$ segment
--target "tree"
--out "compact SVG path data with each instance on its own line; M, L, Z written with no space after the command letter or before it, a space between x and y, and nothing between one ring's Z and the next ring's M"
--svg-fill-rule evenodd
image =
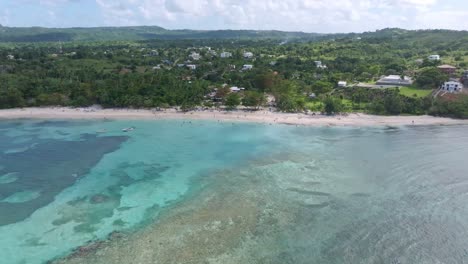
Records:
M24 101L22 93L18 89L14 88L7 88L5 89L0 87L0 108L8 108L21 107L24 105Z
M342 101L338 98L337 98L329 96L325 98L324 103L324 112L329 115L338 113L342 112L344 107L343 106Z
M397 115L401 113L402 111L403 105L400 96L392 93L384 97L384 106L386 113L391 114L395 114Z
M242 104L247 107L253 107L257 109L259 107L265 104L266 102L266 98L264 94L259 92L253 91L246 91L242 100Z
M437 68L433 67L429 67L422 70L421 71L418 75L415 82L418 87L425 89L433 89L437 88L449 79L448 75L442 72Z
M241 101L240 97L238 93L231 93L226 97L226 100L225 104L227 108L227 109L231 110L236 108L241 102Z

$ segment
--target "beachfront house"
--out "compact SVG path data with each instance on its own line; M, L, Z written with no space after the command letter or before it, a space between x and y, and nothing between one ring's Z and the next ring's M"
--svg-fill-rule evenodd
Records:
M245 71L245 70L249 70L253 69L253 65L247 64L243 65L243 66L242 70Z
M408 86L412 84L414 82L413 81L410 77L406 76L394 75L390 75L386 76L382 76L376 83L378 85L383 85Z
M456 93L461 92L463 88L463 84L459 82L455 81L448 81L450 82L445 82L445 83L441 85L440 89L443 91L451 93Z
M440 55L430 55L429 57L428 55L428 60L433 61L439 61L440 59Z
M197 66L193 64L187 64L186 67L191 70L196 70Z
M347 86L347 82L345 81L339 81L338 83L338 87L346 87Z
M253 58L254 54L251 52L245 52L244 51L243 56L245 59L249 59Z
M230 52L222 52L220 55L221 58L228 58L232 57L232 53Z
M455 73L457 68L453 66L449 65L445 65L447 64L443 65L437 67L441 72L451 75Z

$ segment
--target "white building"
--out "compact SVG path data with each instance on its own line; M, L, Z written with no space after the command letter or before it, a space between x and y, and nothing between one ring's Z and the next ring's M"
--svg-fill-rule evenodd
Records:
M252 52L244 52L243 55L244 58L249 59L253 58L253 56L254 56Z
M159 64L155 66L151 69L156 70L160 70L161 68L161 64L160 66Z
M239 92L243 90L245 90L245 88L241 88L234 86L230 88L231 93L232 92L236 92L235 93Z
M253 69L253 65L247 64L245 66L244 64L242 70L249 70Z
M196 70L197 66L193 64L188 64L185 66L191 70Z
M432 61L436 61L440 60L440 55L430 55L429 57L428 55L428 60Z
M345 81L339 81L338 83L338 87L346 87L347 86L347 82Z
M315 64L317 68L319 68L323 69L327 68L327 66L321 63L323 62L319 61L314 61Z
M407 76L394 75L390 75L388 76L384 76L379 80L375 83L378 85L387 85L406 86L411 85L413 82L411 78Z
M12 55L8 55L5 57L9 60L13 60L16 58Z
M448 81L450 82L445 82L445 83L441 85L441 90L451 93L456 93L461 92L463 88L463 84L459 82L453 81Z
M217 56L217 52L215 50L211 50L211 47L208 51L209 54L213 56Z
M222 52L220 55L221 58L228 58L232 57L232 53L230 52Z
M201 56L200 54L196 52L193 52L188 56L194 60L198 60L202 57Z

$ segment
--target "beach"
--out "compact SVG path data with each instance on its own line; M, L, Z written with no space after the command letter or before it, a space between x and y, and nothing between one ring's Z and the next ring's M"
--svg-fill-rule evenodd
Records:
M243 111L239 110L233 111L211 110L182 112L175 109L167 109L158 111L154 110L136 109L107 109L85 108L50 107L48 108L21 108L0 110L0 119L61 119L65 120L96 119L125 120L147 120L170 119L193 120L210 120L222 122L252 122L268 124L282 124L306 126L340 126L363 127L377 126L434 125L459 125L468 124L468 120L437 117L425 115L421 116L379 116L357 113L330 116L318 114L290 113L273 112L266 109L255 111Z

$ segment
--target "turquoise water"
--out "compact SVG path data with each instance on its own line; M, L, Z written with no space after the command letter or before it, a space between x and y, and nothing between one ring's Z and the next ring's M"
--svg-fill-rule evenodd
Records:
M253 124L238 124L197 121L4 121L0 125L0 258L0 263L41 263L66 254L89 241L106 238L112 231L142 228L156 219L163 209L183 203L186 197L196 197L197 192L211 193L209 188L222 188L235 197L246 197L246 202L255 203L259 212L253 233L244 238L245 248L237 248L238 255L229 254L232 263L260 262L270 258L280 263L463 263L468 257L468 162L468 127L354 128L315 128ZM134 131L122 133L121 128L136 127ZM264 221L262 217L265 213L275 221ZM219 263L231 263L219 255ZM219 180L216 185L205 184Z

